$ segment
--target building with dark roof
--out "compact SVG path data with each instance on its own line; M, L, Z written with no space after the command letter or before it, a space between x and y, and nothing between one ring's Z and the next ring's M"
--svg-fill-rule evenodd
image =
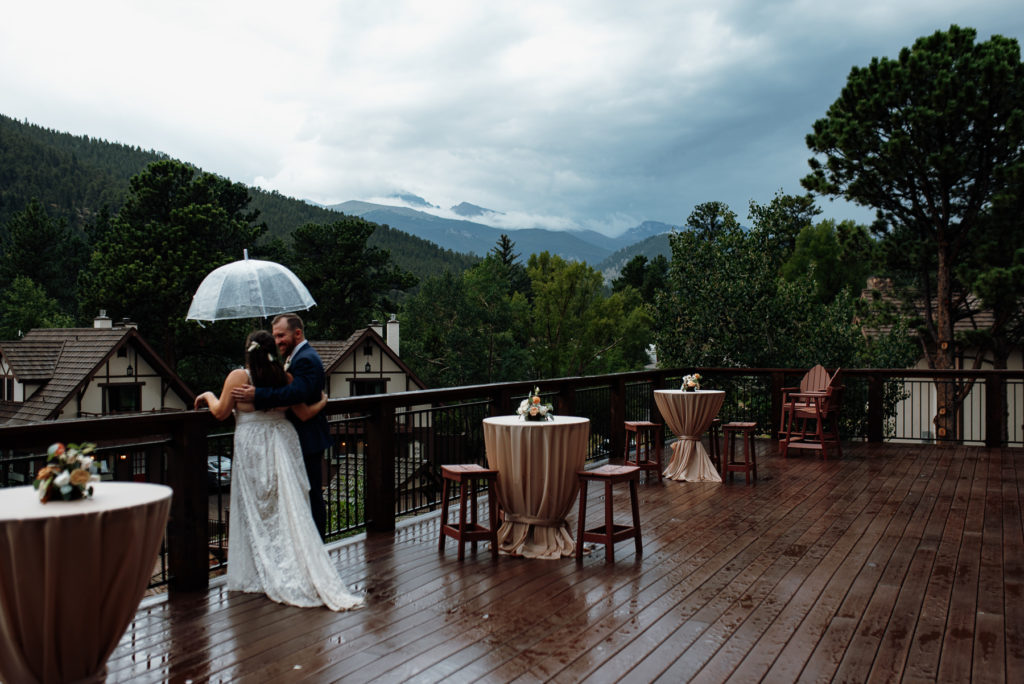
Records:
M32 329L19 340L0 341L0 424L11 425L104 415L183 410L191 408L194 394L143 338L132 323L115 325L101 311L92 328Z

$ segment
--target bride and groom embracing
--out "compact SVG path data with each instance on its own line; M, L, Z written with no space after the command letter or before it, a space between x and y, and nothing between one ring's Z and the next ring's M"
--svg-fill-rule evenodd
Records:
M216 419L225 420L234 410L236 418L230 499L231 513L227 589L248 592L263 592L274 601L302 607L325 605L332 610L345 610L363 605L363 599L350 594L330 561L321 539L326 524L322 490L321 459L330 439L326 418L319 413L326 404L322 360L305 339L301 319L294 314L281 314L272 321L272 333L262 330L251 333L246 341L245 368L229 372L219 397L210 391L196 397L195 408L207 404ZM284 366L278 361L275 348L287 359Z

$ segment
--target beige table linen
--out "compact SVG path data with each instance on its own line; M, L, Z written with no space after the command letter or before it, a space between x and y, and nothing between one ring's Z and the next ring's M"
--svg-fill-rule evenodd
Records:
M140 483L96 482L93 499L40 503L31 485L0 489L0 680L9 684L69 682L101 674L108 659L133 617L152 575L169 514L172 489L166 486Z
M654 390L655 403L667 424L678 439L672 445L672 457L664 472L665 476L673 480L722 482L721 478L700 440L702 436L717 415L724 401L724 390L699 390L692 392L677 390Z
M498 530L499 552L530 558L552 559L575 554L575 543L566 517L573 507L580 489L576 473L585 465L590 427L589 419L570 416L555 416L553 421L525 421L516 416L484 418L483 429L488 466L499 471L498 496L506 517Z

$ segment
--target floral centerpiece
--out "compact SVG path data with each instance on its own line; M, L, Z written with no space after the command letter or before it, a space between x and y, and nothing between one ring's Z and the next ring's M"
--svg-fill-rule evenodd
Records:
M37 490L40 501L45 503L52 499L73 500L88 498L93 494L92 482L100 481L93 456L88 455L94 452L97 445L90 443L64 445L58 442L49 446L47 454L47 464L37 474L32 486Z
M700 384L702 377L698 372L693 374L684 376L682 380L681 390L692 392L700 389Z
M517 410L517 414L524 420L540 421L549 420L553 417L553 405L542 403L542 399L540 395L539 387L535 387L532 393L528 398L523 400Z

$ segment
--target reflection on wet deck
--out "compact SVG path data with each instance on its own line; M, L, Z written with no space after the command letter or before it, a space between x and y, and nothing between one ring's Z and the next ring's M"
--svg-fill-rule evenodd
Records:
M578 566L573 558L550 561L503 557L493 564L485 545L460 564L451 543L443 556L437 552L438 518L429 516L407 523L393 534L352 540L333 550L338 567L349 587L368 595L368 607L348 614L280 606L261 596L227 593L217 581L208 592L147 598L108 664L107 681L474 681L727 681L866 680L1024 681L1024 538L1021 513L1024 449L845 444L842 459L823 462L808 454L779 460L771 442L759 443L759 482L754 486L650 481L640 484L644 553L637 559L631 541L616 546L616 564L605 564L603 547L596 549ZM594 520L601 516L601 498L591 493ZM616 502L617 516L629 508Z

